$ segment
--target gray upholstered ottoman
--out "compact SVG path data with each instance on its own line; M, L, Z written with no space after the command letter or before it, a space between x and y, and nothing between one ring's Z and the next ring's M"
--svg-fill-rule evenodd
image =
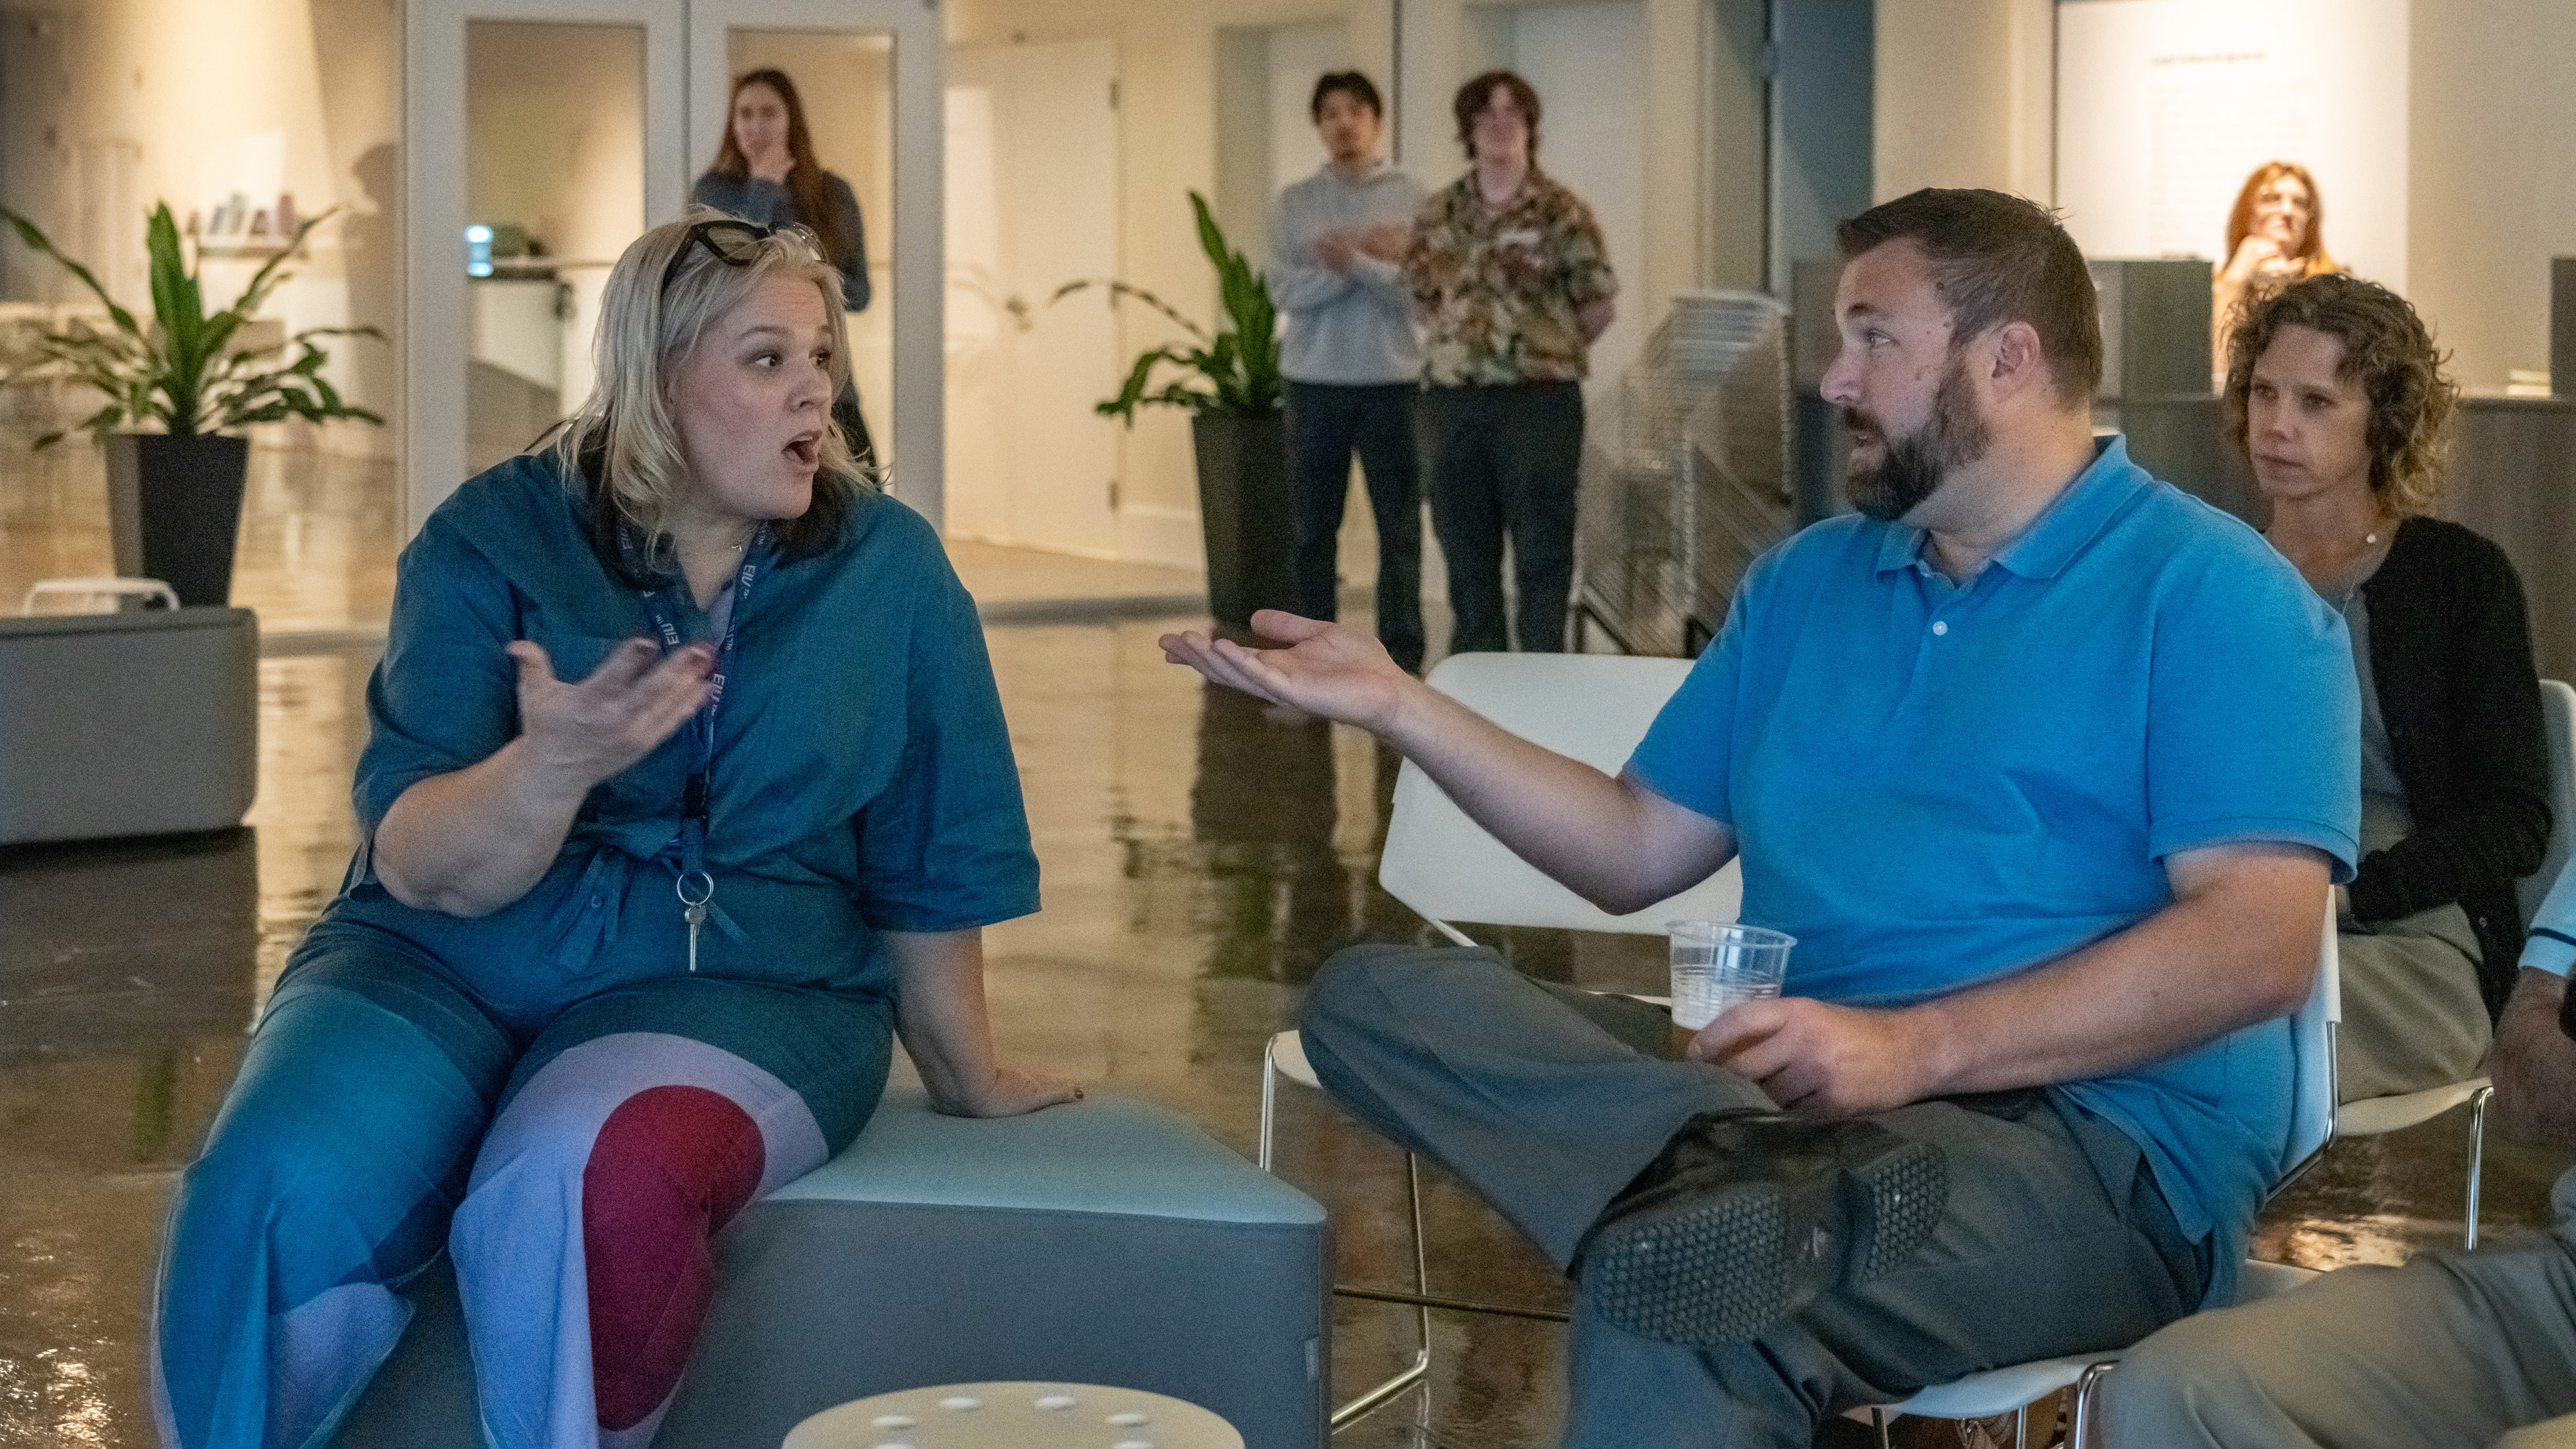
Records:
M0 619L0 793L0 844L207 831L238 827L252 802L257 778L257 623L248 609L194 607L163 611Z
M1226 1417L1252 1449L1316 1449L1326 1441L1330 1254L1323 1208L1163 1108L1113 1095L994 1123L944 1118L929 1111L917 1089L898 1082L858 1143L831 1163L747 1209L719 1239L720 1290L693 1364L656 1444L661 1449L753 1449L777 1445L802 1418L849 1400L912 1386L994 1380L1045 1380L1127 1386L1187 1400ZM342 1449L471 1444L473 1409L451 1288L433 1284L422 1315L336 1440Z

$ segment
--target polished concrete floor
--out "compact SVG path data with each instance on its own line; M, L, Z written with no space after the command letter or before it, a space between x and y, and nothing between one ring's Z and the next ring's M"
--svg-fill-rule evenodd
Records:
M347 784L364 734L362 691L388 587L395 517L384 465L265 450L256 456L238 593L292 649L262 660L260 794L246 828L214 837L0 851L0 1424L0 1447L149 1444L140 1338L155 1246L172 1178L201 1141L241 1055L245 1026L299 933L335 888L353 840ZM1179 622L1192 575L960 545L959 567L986 604L991 642L1044 868L1045 911L990 932L991 989L1002 1043L1026 1061L1171 1103L1249 1155L1255 1139L1261 1043L1294 1018L1302 985L1331 950L1356 939L1414 939L1418 924L1373 884L1393 762L1355 731L1279 716L1160 662L1153 636ZM2464 1136L2457 1115L2392 1138L2347 1142L2266 1215L2262 1255L2319 1266L2397 1259L2459 1232ZM1543 1321L1441 1314L1428 1400L1404 1399L1340 1436L1342 1446L1551 1444L1561 1410L1562 1330ZM1290 1088L1283 1102L1279 1169L1332 1208L1346 1283L1396 1285L1404 1274L1400 1157L1320 1101ZM94 460L78 447L31 461L19 442L0 438L0 597L14 599L36 577L105 572L104 505ZM1563 1289L1506 1227L1448 1182L1429 1187L1434 1292L1497 1302L1561 1304ZM1661 977L1659 942L1523 932L1505 942L1524 970L1590 987L1647 989ZM1334 1375L1346 1393L1410 1358L1410 1311L1346 1299L1338 1314ZM2543 1222L2552 1159L2490 1144L2486 1220L2490 1232Z

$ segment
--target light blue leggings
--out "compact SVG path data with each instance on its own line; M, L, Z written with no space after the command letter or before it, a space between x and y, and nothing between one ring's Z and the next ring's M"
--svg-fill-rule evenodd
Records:
M367 929L323 926L305 943L269 1004L202 1156L185 1173L172 1212L153 1329L155 1404L167 1449L295 1449L324 1443L399 1338L412 1312L400 1289L444 1248L452 1253L475 1362L485 1436L498 1449L577 1449L648 1444L677 1386L714 1287L709 1239L746 1203L821 1164L858 1135L882 1092L891 1044L890 1007L880 999L682 974L569 1001L545 1021L505 1020L412 951Z

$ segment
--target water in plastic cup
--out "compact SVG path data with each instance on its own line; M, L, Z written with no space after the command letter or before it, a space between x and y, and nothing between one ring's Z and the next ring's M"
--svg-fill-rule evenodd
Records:
M1730 922L1676 921L1668 923L1671 1009L1676 1052L1726 1008L1744 1000L1781 995L1793 938L1777 931Z

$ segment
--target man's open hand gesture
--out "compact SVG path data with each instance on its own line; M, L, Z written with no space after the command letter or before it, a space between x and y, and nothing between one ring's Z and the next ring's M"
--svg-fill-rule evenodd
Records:
M1328 622L1308 619L1277 610L1260 610L1251 619L1256 634L1288 647L1258 650L1192 631L1161 636L1159 643L1168 661L1190 666L1209 679L1274 703L1381 733L1391 725L1408 689L1417 685L1374 638Z

